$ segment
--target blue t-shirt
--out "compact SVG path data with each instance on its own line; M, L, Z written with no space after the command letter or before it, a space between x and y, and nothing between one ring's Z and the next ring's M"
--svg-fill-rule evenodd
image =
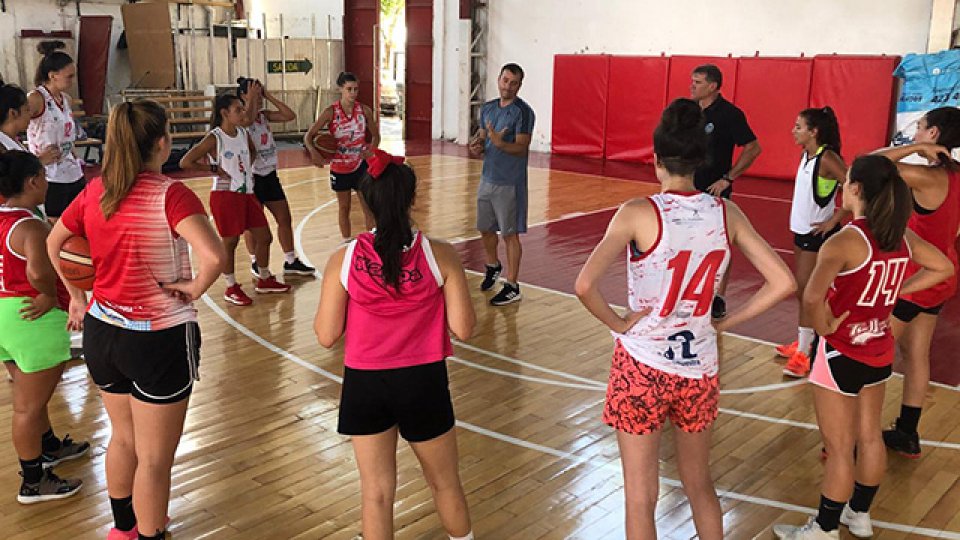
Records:
M487 129L487 122L491 123L494 131L507 130L504 135L504 142L516 142L516 134L532 134L535 118L532 108L524 101L518 97L509 105L501 107L499 98L486 102L481 110L479 120L481 129ZM517 156L506 153L493 145L488 132L488 137L485 143L485 152L482 170L482 181L497 185L526 186L527 180L528 155Z

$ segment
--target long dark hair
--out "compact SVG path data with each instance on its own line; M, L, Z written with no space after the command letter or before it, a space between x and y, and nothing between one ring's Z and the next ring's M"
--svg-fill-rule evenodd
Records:
M16 150L10 150L0 154L0 195L6 198L12 198L22 193L27 179L39 175L43 170L43 166L38 158L32 153Z
M55 71L59 71L74 63L73 59L66 53L59 50L65 48L64 42L60 41L44 41L38 44L37 50L43 57L38 65L34 80L35 85L39 86L45 83L49 80L49 74Z
M216 98L213 113L211 119L211 128L221 127L223 119L222 111L230 108L235 101L239 101L243 104L243 99L234 94L222 94Z
M886 157L878 155L864 155L855 159L849 171L849 180L862 186L862 198L865 203L865 218L882 251L893 251L899 247L904 235L912 210L912 199L910 189L901 177L895 164Z
M413 170L409 165L389 163L378 178L372 178L368 173L359 183L359 190L376 221L376 229L374 248L381 260L382 268L382 278L385 284L392 287L399 293L403 250L413 242L413 234L410 216L410 211L414 201L417 179Z
M10 110L19 110L23 105L27 103L27 95L22 89L15 85L11 84L3 84L0 82L0 109L0 124L5 123L8 119Z
M839 155L841 154L841 139L838 120L834 111L831 107L827 106L820 108L808 108L800 112L799 116L803 118L810 130L817 129L816 141L818 145L825 146Z
M704 118L701 108L695 101L685 98L677 98L662 113L660 122L654 131L653 138L654 148L657 158L671 175L690 176L705 161L707 147L707 137L704 130Z
M950 106L948 107L941 107L927 112L925 116L927 127L937 127L940 132L936 143L951 150L960 146L960 109Z

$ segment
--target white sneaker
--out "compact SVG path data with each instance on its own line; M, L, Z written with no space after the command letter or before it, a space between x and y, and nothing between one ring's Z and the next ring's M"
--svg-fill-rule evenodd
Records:
M840 520L843 525L847 526L851 534L859 538L868 538L873 536L873 531L869 512L857 512L852 510L849 505L845 505Z
M798 526L782 524L774 525L773 530L774 534L779 538L789 540L839 540L839 531L837 530L826 532L822 530L814 517L810 517L806 524L802 526Z

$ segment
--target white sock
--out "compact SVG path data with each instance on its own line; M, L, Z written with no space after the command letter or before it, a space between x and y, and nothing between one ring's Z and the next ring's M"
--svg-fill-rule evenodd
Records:
M259 278L264 280L270 278L271 274L268 268L262 266L258 266L258 270Z
M296 253L295 251L284 252L284 257L285 261L287 264L291 264L295 262L297 258Z
M227 273L223 274L223 275L228 287L231 287L237 284L235 276L235 274L233 273L225 274Z
M472 531L470 531L466 536L460 537L449 536L449 540L474 540L474 535Z
M254 264L256 264L256 255L251 253L252 254L249 254L251 262Z
M798 346L797 350L809 356L810 354L810 349L813 343L815 337L815 333L813 329L809 327L798 327Z

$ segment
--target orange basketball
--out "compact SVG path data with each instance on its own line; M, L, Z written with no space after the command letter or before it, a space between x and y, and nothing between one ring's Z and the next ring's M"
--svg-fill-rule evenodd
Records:
M314 137L313 144L316 149L323 158L330 161L336 155L338 148L337 140L329 130L325 129L321 129Z
M59 265L63 276L73 285L85 291L92 290L94 281L94 271L88 242L85 238L78 236L72 236L65 241L60 250L59 257Z

